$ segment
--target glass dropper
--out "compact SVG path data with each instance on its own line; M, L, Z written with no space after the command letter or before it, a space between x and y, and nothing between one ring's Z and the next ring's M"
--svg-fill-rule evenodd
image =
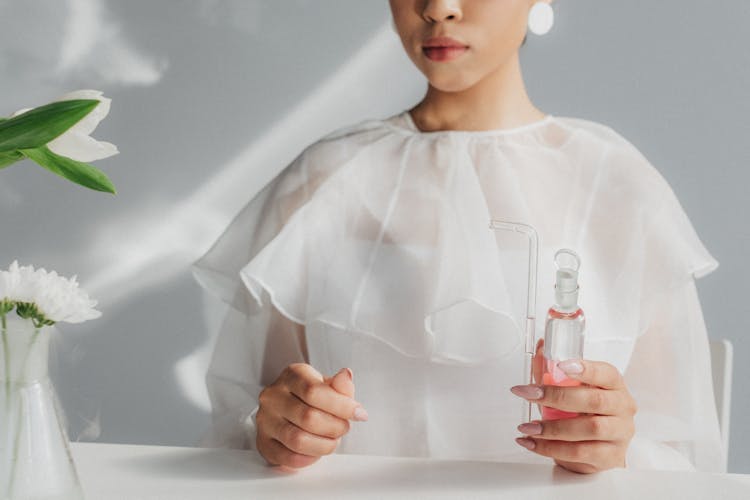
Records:
M532 226L525 224L491 219L489 227L494 230L512 231L526 235L528 239L528 277L527 292L524 371L525 385L533 384L533 366L535 331L536 301L538 253L538 236L536 231ZM522 406L522 421L531 422L532 403L523 401Z

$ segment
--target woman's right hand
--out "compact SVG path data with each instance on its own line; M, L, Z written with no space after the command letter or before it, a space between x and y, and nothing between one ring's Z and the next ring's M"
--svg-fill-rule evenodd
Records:
M295 363L287 367L275 382L261 391L259 399L259 407L256 417L257 432L256 437L256 449L270 464L298 468L307 466L315 462L322 456L332 453L337 447L342 436L349 432L349 420L367 421L367 413L359 402L353 399L354 389L351 370L345 367L332 377L325 378L309 364Z

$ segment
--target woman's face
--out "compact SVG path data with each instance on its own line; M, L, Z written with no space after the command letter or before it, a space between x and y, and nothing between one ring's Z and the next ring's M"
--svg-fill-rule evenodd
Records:
M526 33L529 10L536 0L389 0L396 29L409 57L430 82L432 86L447 92L455 92L469 88L499 68L516 55ZM437 37L448 37L453 40L436 40Z

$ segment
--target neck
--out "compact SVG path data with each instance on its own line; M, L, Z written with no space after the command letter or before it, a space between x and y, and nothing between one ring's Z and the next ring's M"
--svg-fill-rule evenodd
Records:
M410 110L412 118L419 129L423 131L450 130L488 130L519 127L542 119L546 115L534 106L527 94L523 80L518 53L509 61L471 87L457 92L442 91L430 85L426 94L420 103Z

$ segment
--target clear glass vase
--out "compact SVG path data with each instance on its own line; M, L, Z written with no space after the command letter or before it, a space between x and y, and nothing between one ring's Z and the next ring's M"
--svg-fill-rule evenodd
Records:
M13 312L2 318L2 340L0 350L0 500L22 500L83 499L83 494L69 447L68 437L64 427L64 418L48 373L50 327L36 328L31 320L21 319Z

